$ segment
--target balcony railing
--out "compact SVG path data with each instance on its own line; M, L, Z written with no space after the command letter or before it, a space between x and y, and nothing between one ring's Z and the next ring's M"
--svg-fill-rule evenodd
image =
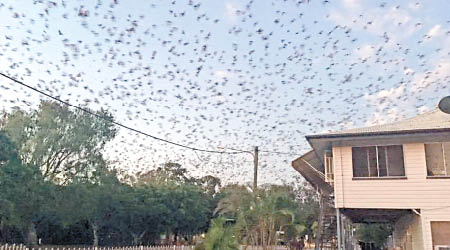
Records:
M331 185L332 187L334 183L334 176L333 163L333 159L331 151L326 151L324 155L324 161L325 177L325 181Z

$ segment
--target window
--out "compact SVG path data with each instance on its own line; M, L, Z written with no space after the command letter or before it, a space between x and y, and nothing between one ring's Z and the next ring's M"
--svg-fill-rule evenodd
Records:
M450 142L444 142L446 143L441 143L425 144L426 159L427 169L428 176L450 176Z
M403 157L403 147L400 145L394 145L392 146L382 146L360 147L356 147L352 148L353 172L353 177L388 177L405 176L404 162Z
M450 237L449 239L450 231L450 222L432 221L431 222L431 227L432 237L433 249L443 250L447 250L450 249Z

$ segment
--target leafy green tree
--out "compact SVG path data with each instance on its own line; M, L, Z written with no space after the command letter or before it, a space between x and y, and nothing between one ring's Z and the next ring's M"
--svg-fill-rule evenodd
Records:
M356 234L361 242L368 243L372 243L376 249L383 249L387 241L388 237L392 234L393 230L393 225L388 223L373 223L371 224L360 224L357 228Z
M164 211L164 220L162 224L167 236L173 234L176 241L179 236L183 236L189 238L198 233L202 233L206 231L213 213L213 209L210 205L210 201L211 197L205 194L200 187L192 185L185 184L183 185L171 185L159 186L161 203L167 208Z
M27 245L32 246L37 245L37 235L35 227L43 213L54 205L52 201L53 193L53 184L44 181L38 167L24 167L19 160L11 160L6 164L0 168L0 190L2 190L0 197L2 201L0 215L2 222L8 225L12 225L20 229L23 233L23 237Z
M227 226L227 221L224 217L220 217L212 221L210 229L208 230L204 244L206 250L235 250L239 249L237 239L235 236L234 227L230 226Z
M189 239L195 234L205 232L208 227L213 214L217 199L214 197L220 185L220 179L210 176L198 179L189 177L187 170L177 163L166 163L161 167L138 175L137 181L134 186L138 188L147 188L151 187L157 190L156 194L158 197L156 202L160 204L164 207L162 218L166 218L161 222L162 229L165 234L172 237L176 240L182 237Z
M177 227L173 230L177 233L186 236L192 236L199 233L205 232L212 215L213 211L209 205L209 201L213 198L207 194L203 193L201 188L191 185L183 185L176 191L180 198L180 203L176 211L178 212L178 219Z
M112 120L112 116L103 109L95 113L106 118L106 120L95 117L80 110L71 110L66 106L54 102L46 101L42 101L37 111L27 113L20 110L15 111L7 116L4 122L3 131L17 147L20 159L24 165L37 166L41 169L43 178L58 183L66 183L76 176L83 175L88 179L96 167L104 165L104 161L102 155L102 151L106 143L115 137L116 131L113 124L107 120Z
M6 180L12 176L7 175L8 171L5 172L5 168L3 166L12 160L17 162L17 158L15 154L15 150L13 145L10 141L8 137L0 130L0 187L3 187ZM1 193L0 191L0 222L1 230L9 224L14 224L13 221L15 220L14 207L13 203L8 199L9 190L3 190L3 188Z
M253 198L253 195L250 189L244 186L240 185L232 184L234 185L228 185L222 188L219 195L221 199L218 202L215 212L220 215L236 219L238 211L249 209L250 203Z
M215 196L219 191L221 187L221 180L218 178L214 176L210 175L205 175L207 176L201 177L198 181L201 186L202 186L206 193L210 195L211 196Z
M7 162L7 161L12 159L17 158L17 153L13 144L9 139L4 133L5 132L0 131L0 166L1 166Z
M15 213L19 214L20 221L16 221L18 227L24 230L24 237L28 245L35 245L37 241L35 223L37 214L44 208L50 208L52 197L48 197L45 203L43 197L50 193L45 193L41 196L42 190L52 186L47 181L59 184L68 183L77 177L89 179L94 175L96 170L106 165L101 154L105 144L115 136L116 130L108 120L113 118L107 112L102 110L96 113L106 118L106 120L100 119L79 110L72 111L67 107L54 102L42 101L38 110L28 113L17 109L2 119L2 130L16 148L18 153L18 159L2 170L11 172L4 173L5 183L15 183L8 189L17 196L8 195L9 204L13 204ZM1 146L7 145L2 142ZM30 196L30 199L23 198Z
M188 174L187 169L182 167L180 164L176 163L169 162L160 167L156 168L158 169L148 171L148 172L138 174L137 183L140 185L157 185L178 184L195 183L196 180L194 178L190 178L187 174Z
M106 171L93 181L87 181L83 178L74 180L65 190L65 194L60 202L59 210L67 226L75 222L82 221L88 221L92 233L93 245L98 246L100 241L99 232L103 227L117 227L117 224L124 220L125 212L124 203L126 192L123 184L119 182L114 173Z
M164 232L163 224L165 219L167 207L163 200L165 198L161 189L154 186L138 186L140 187L130 188L128 192L127 198L124 204L126 212L125 219L124 228L127 233L131 234L133 245L140 245L143 243L143 239L146 235L152 241Z
M257 193L243 186L233 185L224 189L225 197L220 200L216 210L221 216L230 220L235 221L234 230L236 239L242 244L247 245L261 245L264 249L268 249L273 246L279 244L279 240L287 241L303 234L306 228L305 223L299 213L300 209L299 203L292 188L287 186L268 186L258 189ZM282 237L277 232L285 232Z
M313 237L316 233L318 222L317 222L319 214L319 197L315 189L311 185L307 184L296 187L292 187L292 192L294 193L295 197L299 204L299 209L298 207L296 219L301 222L305 227L303 234L307 234Z

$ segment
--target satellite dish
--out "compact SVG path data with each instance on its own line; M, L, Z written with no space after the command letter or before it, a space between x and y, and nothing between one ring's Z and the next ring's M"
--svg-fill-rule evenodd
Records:
M438 106L441 111L445 113L450 114L450 96L449 96L442 98L439 103Z

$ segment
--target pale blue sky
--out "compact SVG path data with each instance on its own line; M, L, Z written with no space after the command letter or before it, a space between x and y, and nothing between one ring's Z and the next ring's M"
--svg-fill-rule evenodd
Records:
M88 99L92 108L104 107L113 111L118 121L166 139L202 148L215 149L225 147L249 149L257 144L263 149L303 154L308 148L303 135L392 121L434 108L440 98L450 93L450 24L450 1L361 1L353 0L331 1L314 1L299 4L295 1L166 1L120 0L115 4L111 1L68 1L54 5L49 0L34 4L24 0L4 1L0 2L0 70L75 104L83 104ZM180 149L121 131L120 137L109 146L110 159L124 170L147 170L168 160L179 161L197 174L215 174L229 181L251 181L251 157L213 156ZM262 182L289 181L294 173L289 164L296 156L262 154ZM3 108L23 105L16 101L25 100L35 105L41 97L0 78L0 96Z

